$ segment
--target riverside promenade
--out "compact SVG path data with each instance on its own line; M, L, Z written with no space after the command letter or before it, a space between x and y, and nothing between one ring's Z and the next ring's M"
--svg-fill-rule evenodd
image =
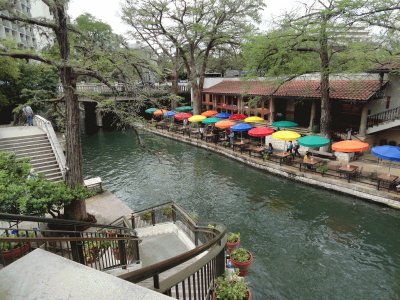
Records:
M400 194L387 187L377 188L377 181L372 180L369 175L364 178L352 178L349 183L346 177L341 177L336 171L332 170L339 163L335 161L325 161L331 169L324 173L313 170L300 170L299 166L302 160L298 159L293 160L290 164L280 164L279 162L268 160L264 161L261 157L253 156L249 155L248 151L241 152L237 150L217 144L205 141L195 137L190 137L182 134L148 126L144 126L143 129L154 134L186 143L224 155L245 164L291 180L337 192L353 196L379 204L385 205L393 208L400 209ZM373 163L358 160L351 162L351 165L356 165L366 173L373 171L377 171L381 173L387 173L387 167L382 167ZM400 170L392 168L391 173L400 177Z

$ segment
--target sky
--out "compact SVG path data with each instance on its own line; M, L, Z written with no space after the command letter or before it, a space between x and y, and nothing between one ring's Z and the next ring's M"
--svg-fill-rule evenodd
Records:
M107 23L112 27L114 32L121 35L125 35L125 33L129 31L129 27L121 21L121 0L71 0L69 4L69 14L73 19L84 13L89 13L97 18ZM263 22L261 28L268 26L273 17L283 13L287 10L290 10L299 4L299 0L265 0L267 7L263 14Z

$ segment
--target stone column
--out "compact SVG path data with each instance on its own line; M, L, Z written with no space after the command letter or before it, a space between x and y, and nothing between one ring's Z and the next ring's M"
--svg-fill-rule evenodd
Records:
M102 127L103 125L102 114L101 112L97 107L95 111L96 113L96 124L98 127Z
M309 131L312 131L312 126L314 125L316 113L316 104L314 100L312 103L311 109L310 116Z
M270 100L269 105L269 111L270 115L269 122L272 123L274 122L275 118L275 103L274 103L275 101L273 97L270 97L269 102Z
M366 135L367 124L368 116L368 104L365 104L362 109L361 116L359 131L359 135L363 137L367 136Z
M296 102L292 99L288 99L286 103L286 109L285 114L286 112L286 120L293 121L294 121L295 103Z

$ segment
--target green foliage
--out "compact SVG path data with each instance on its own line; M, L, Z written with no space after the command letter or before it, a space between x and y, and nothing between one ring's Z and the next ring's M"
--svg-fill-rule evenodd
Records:
M57 183L51 182L41 177L35 177L29 178L30 165L27 160L17 160L14 154L9 154L0 152L0 211L5 213L35 215L42 215L49 213L59 212L64 206L75 200L83 200L94 194L82 186L74 189L69 188L63 183Z
M216 284L215 293L217 299L225 300L229 299L230 300L240 300L247 299L248 295L248 288L246 283L243 277L238 277L238 272L236 269L235 274L230 274L229 271L225 271L224 276L217 277Z
M22 231L13 230L10 232L12 233L7 236L6 232L0 235L0 238L9 238L28 237L33 237L35 236L33 232L29 230L27 235L26 232ZM17 248L21 246L23 244L20 242L0 242L0 251L5 251Z
M321 173L324 174L327 172L328 172L328 166L325 164L321 165L319 165L316 169L316 171Z
M152 216L152 215L151 211L147 211L149 212L146 212L141 215L141 219L145 221L147 221L151 220Z
M167 217L171 217L172 215L172 208L170 207L164 207L166 208L162 208L162 214Z
M232 259L238 262L246 262L250 259L250 255L247 249L243 248L237 248L232 251L230 255L231 259Z
M231 243L238 242L236 241L240 240L240 232L235 233L231 232L229 233L228 234L227 241Z

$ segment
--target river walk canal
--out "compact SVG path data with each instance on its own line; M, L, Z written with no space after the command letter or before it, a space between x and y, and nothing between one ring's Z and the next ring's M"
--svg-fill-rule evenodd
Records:
M240 231L242 238L242 246L250 249L256 256L248 278L255 299L400 299L400 211L376 205L354 198L296 183L252 168L220 155L189 145L147 133L142 133L145 148L140 147L135 136L130 132L108 132L100 131L96 134L83 136L86 177L101 176L106 187L135 211L171 200L196 213L205 221L212 220L224 223L230 231Z

